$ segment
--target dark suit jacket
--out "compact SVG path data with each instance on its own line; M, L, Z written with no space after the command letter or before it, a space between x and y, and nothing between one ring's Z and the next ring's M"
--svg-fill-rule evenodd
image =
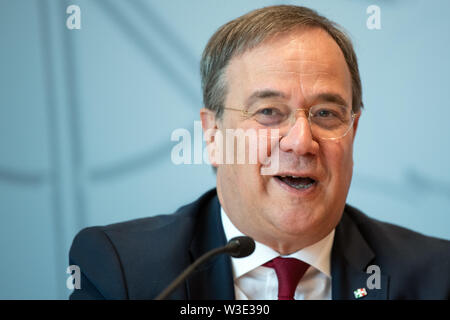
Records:
M181 207L176 213L134 220L102 227L92 227L84 229L75 237L69 255L69 263L81 267L81 289L75 289L69 298L74 299L153 299L190 264L204 253L226 243L220 216L220 207L215 188L191 204ZM353 292L359 288L366 288L368 295L362 299L450 299L450 241L428 237L403 228L372 219L347 204L342 218L336 229L331 258L332 299L355 299ZM221 254L201 267L181 286L171 295L170 299L234 299L234 288L230 257ZM368 265L378 265L381 271L380 289L369 289L366 284L371 274L366 273Z

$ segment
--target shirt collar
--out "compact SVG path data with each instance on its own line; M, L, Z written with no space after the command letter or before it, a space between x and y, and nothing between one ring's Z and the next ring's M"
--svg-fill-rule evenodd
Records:
M328 235L321 240L311 245L289 255L282 257L290 257L299 259L307 263L324 274L331 279L330 261L332 245L333 245L335 230L333 229ZM233 273L235 279L260 266L276 257L281 256L278 252L267 246L259 242L255 241L255 251L250 256L243 258L231 258ZM231 221L221 206L221 218L227 241L235 237L244 235Z

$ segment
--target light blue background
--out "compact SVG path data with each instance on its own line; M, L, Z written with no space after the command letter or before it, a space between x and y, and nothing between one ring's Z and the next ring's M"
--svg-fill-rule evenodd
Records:
M0 0L0 299L66 299L70 292L66 287L68 252L73 237L83 227L172 212L215 185L215 176L207 165L173 165L170 159L171 148L176 144L169 139L175 128L192 128L202 104L198 63L207 40L220 25L255 8L271 4L292 3L309 6L342 25L352 36L359 59L365 107L360 123L354 151L355 164L354 177L348 201L373 217L404 226L429 235L450 239L450 151L450 96L449 1L404 0L390 1L325 0L321 1L250 1L170 0L166 1L122 0ZM72 3L81 6L81 30L67 30L65 8ZM368 30L366 8L373 3L381 7L381 30Z

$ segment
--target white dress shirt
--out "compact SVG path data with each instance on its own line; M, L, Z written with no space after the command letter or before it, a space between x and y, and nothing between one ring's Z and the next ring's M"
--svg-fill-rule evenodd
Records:
M246 258L231 258L235 293L236 300L278 300L278 280L274 269L269 267L264 267L261 265L281 255L277 252L264 244L255 241L255 252ZM309 264L310 266L300 281L296 289L294 300L331 300L331 275L330 264L331 252L335 230L333 229L325 238L314 244L289 255L283 257L297 258ZM222 207L221 210L221 217L227 241L235 237L243 235L230 220Z

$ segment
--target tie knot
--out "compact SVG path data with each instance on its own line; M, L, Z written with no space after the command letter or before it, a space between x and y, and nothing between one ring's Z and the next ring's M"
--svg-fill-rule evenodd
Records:
M286 258L278 257L264 264L263 266L274 268L278 279L278 300L293 300L296 288L299 282L310 265L298 259L292 258Z

